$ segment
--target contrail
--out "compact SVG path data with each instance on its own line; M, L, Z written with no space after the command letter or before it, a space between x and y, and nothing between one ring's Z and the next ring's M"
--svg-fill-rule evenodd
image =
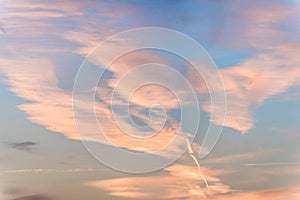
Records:
M37 169L22 169L6 170L2 172L7 173L68 173L85 172L94 172L99 171L101 170L91 169L93 168L82 169L78 168L70 169L52 169L41 168Z
M244 166L263 166L278 165L300 165L300 162L279 162L275 163L254 163L244 164Z
M205 184L207 189L208 189L209 193L210 195L211 193L211 192L210 188L206 179L202 173L200 165L197 159L194 155L194 153L192 149L191 145L187 137L186 139L188 150L188 152L191 157L194 161L197 166L199 175L200 175L203 180Z

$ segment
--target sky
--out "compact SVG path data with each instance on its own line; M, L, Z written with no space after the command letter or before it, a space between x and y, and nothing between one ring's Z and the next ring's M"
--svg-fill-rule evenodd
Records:
M230 199L277 200L282 199L293 200L300 199L300 66L300 2L296 0L241 1L187 0L180 1L170 0L90 0L84 1L0 0L0 92L1 96L0 113L0 200L50 200L115 199L119 200L140 199L180 199L193 200L204 199L223 200Z

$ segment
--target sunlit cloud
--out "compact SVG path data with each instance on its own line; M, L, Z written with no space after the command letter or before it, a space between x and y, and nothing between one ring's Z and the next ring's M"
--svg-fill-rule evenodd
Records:
M224 125L233 128L242 132L248 132L255 125L254 113L257 108L262 105L265 100L275 95L282 93L292 87L299 86L300 80L300 72L298 67L299 59L298 55L300 51L299 46L300 42L294 34L279 27L288 22L289 18L295 17L293 8L288 7L271 2L262 2L256 1L246 6L240 7L240 4L232 4L233 15L236 26L231 28L229 31L238 33L238 38L235 33L233 38L229 35L225 35L229 38L223 41L230 42L227 46L235 48L241 48L252 49L258 52L254 56L243 61L238 65L226 68L221 70L222 75L227 98L227 111ZM209 113L210 104L203 108Z
M227 116L225 125L236 129L245 132L252 128L255 121L253 112L258 106L262 105L264 101L272 96L279 94L291 87L299 85L300 76L300 72L297 64L299 60L296 55L300 52L299 46L292 45L286 46L274 47L274 49L267 53L262 53L254 57L242 62L239 66L232 67L222 70L223 77L225 85L227 97Z
M156 176L136 177L132 177L95 181L87 183L87 185L99 188L109 192L110 195L115 196L139 199L142 198L155 198L159 197L161 199L178 199L182 198L187 199L196 199L208 197L210 195L214 195L228 193L232 191L230 187L222 183L221 180L215 177L221 173L221 171L215 172L213 170L203 169L204 175L207 179L210 184L211 194L207 189L204 184L202 179L198 172L197 168L191 166L181 165L172 165L164 170L169 174L165 175Z
M7 78L7 83L12 86L10 89L21 97L32 102L18 106L20 110L24 110L28 115L28 118L33 121L46 127L50 130L57 132L62 133L69 138L79 140L81 139L78 134L73 120L72 105L72 100L70 92L64 91L58 87L58 81L55 75L54 66L48 61L27 59L29 60L21 63L18 61L2 60L6 67L2 69L5 73ZM162 130L160 134L147 140L141 140L135 139L122 132L119 127L115 124L111 111L100 103L97 107L98 113L106 113L104 131L109 136L112 143L117 146L139 151L148 151L152 152L165 146L168 141L170 142L175 135L174 130L169 131L169 127ZM95 127L90 124L89 119L86 119L86 127L85 138L89 138L89 140L99 142L104 142L102 138L97 135L97 131L93 130L90 130L90 127ZM168 152L171 154L180 150L175 148L173 152ZM85 104L82 104L82 109L84 109ZM181 148L181 144L178 144L178 148ZM40 68L41 63L44 67Z

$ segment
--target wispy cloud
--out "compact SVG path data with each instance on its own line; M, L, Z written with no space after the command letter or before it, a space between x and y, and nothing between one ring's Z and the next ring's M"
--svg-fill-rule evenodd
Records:
M280 27L289 23L288 19L295 18L295 12L294 8L283 5L273 2L252 1L248 6L238 3L234 3L230 4L232 11L230 20L236 24L224 30L226 37L220 40L221 43L225 41L227 47L232 48L249 49L256 52L254 56L243 61L238 65L226 68L221 70L227 98L227 109L225 125L243 132L249 131L253 126L255 122L254 115L255 110L264 103L266 99L284 92L289 88L300 85L300 72L298 67L300 50L299 46L300 42L296 35L300 34L288 31ZM209 105L203 108L209 113Z
M11 200L52 200L54 199L50 197L45 195L30 195L26 196L23 196L10 199Z
M271 163L252 163L244 164L244 166L265 166L280 165L300 165L300 162L275 162Z
M281 93L294 86L299 85L300 77L300 72L298 67L297 69L297 64L299 61L296 55L300 52L298 45L291 45L289 46L284 46L276 47L268 52L266 52L259 54L254 57L242 62L239 66L232 67L222 70L223 77L225 85L227 97L227 113L225 125L234 128L243 132L246 132L252 128L255 121L254 118L254 112L257 107L263 104L265 100L273 96Z
M33 3L16 4L5 3L5 11L10 9L14 11L5 17L5 20L8 25L10 34L7 35L17 41L20 40L18 44L9 43L5 48L9 50L5 53L5 57L1 58L1 70L5 75L6 79L6 83L10 86L10 90L29 102L17 107L28 114L28 119L39 124L43 125L50 130L64 134L68 138L80 140L73 120L71 92L61 88L57 73L57 66L54 65L53 54L47 55L49 49L42 44L48 40L56 42L66 38L56 34L49 36L48 32L53 29L57 30L55 23L49 23L49 17L61 18L62 16L69 17L75 15L82 15L79 11L83 5L76 3L75 5L63 4L61 8L50 8L37 2ZM160 131L164 134L159 134L150 141L142 141L134 139L123 133L114 122L112 114L109 108L110 102L105 101L105 93L98 93L102 101L97 103L96 108L97 112L101 114L105 114L105 118L100 119L105 123L104 131L111 139L113 144L122 147L134 150L152 152L162 147L173 139L175 129L170 132L170 127L165 127ZM177 102L170 104L173 100L173 96L168 96L166 91L160 88L153 90L149 88L145 90L141 90L134 95L132 100L135 105L149 107L150 104L159 97L162 104L166 106L177 106ZM160 58L149 54L137 54L133 59L125 62L121 60L117 63L111 66L110 70L118 77L134 66L129 66L132 64L137 64L146 62L150 60L156 61ZM85 122L86 132L82 137L89 140L99 142L104 142L103 138L99 137L88 117ZM29 39L38 38L39 42L31 44L30 48L21 49L26 43L25 38ZM98 14L101 16L110 17L114 19L119 17L111 13L102 11ZM40 14L42 17L38 22L31 16ZM42 8L46 13L36 13L36 8ZM112 79L108 84L108 88L114 85L115 79ZM146 119L144 114L136 112L135 115ZM58 47L55 48L50 51L56 55ZM82 110L87 110L84 103L83 101L82 106ZM145 95L149 90L154 93L151 95ZM106 10L106 7L102 7L98 5L97 8ZM175 149L169 154L173 154L179 149ZM12 51L18 45L18 49L16 52ZM33 30L27 30L23 27L31 28ZM100 31L100 35L107 34ZM46 25L47 29L43 28L42 25ZM40 31L44 31L40 34L36 34ZM82 43L89 41L84 39ZM123 12L117 15L122 16ZM19 20L26 20L21 23ZM90 112L90 117L94 114ZM33 24L38 23L35 27ZM19 26L12 26L16 24Z
M257 156L253 153L239 153L241 154L236 154L228 155L220 157L210 158L204 160L205 164L223 164L227 163L242 162L246 160L250 160L256 157Z
M278 200L286 199L290 200L299 199L300 195L300 189L299 185L294 187L278 188L279 189L265 190L251 191L239 192L235 193L226 195L221 195L211 199L215 200L237 200L244 199L263 200L267 199Z

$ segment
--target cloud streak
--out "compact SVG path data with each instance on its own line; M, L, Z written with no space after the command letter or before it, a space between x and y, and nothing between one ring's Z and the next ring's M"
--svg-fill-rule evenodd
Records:
M32 150L37 146L37 143L28 141L26 142L10 143L10 147L14 148L18 150L23 150L27 151Z

